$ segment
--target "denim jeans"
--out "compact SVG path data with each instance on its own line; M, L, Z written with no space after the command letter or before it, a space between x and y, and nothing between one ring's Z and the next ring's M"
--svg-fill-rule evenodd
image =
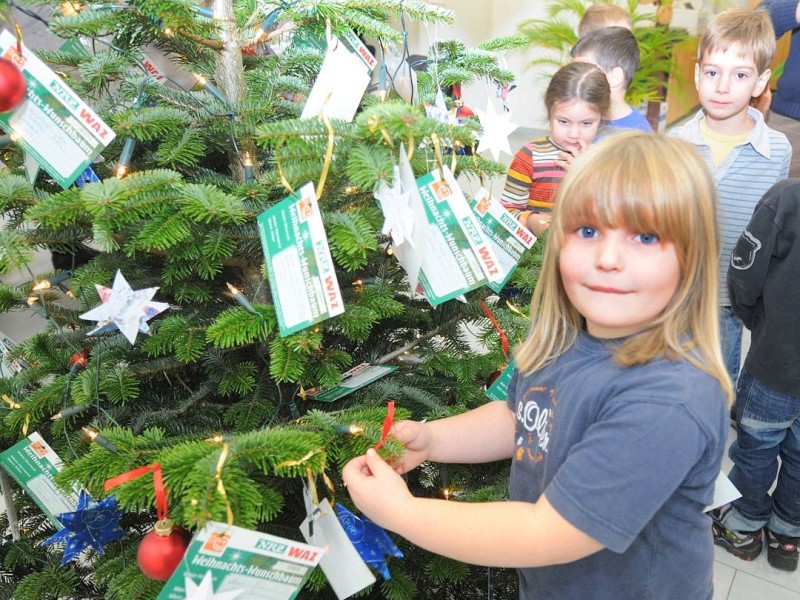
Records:
M743 327L743 322L735 315L730 306L722 306L720 309L720 333L722 354L726 369L730 376L735 387L741 363L741 351Z
M765 525L774 532L792 537L800 537L800 398L781 393L769 388L742 369L737 385L737 436L728 453L735 465L728 476L743 496L733 502L734 510L725 518L724 527L736 531L753 531L761 529ZM769 492L777 474L777 486L770 497ZM779 470L778 457L782 460Z

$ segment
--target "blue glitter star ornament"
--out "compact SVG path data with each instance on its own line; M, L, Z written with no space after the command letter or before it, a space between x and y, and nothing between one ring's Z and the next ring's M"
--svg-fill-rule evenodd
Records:
M124 512L119 508L115 497L110 496L99 502L94 502L86 491L81 491L76 512L63 513L57 517L64 528L43 542L48 545L61 542L65 543L64 553L60 564L64 565L78 556L85 550L90 547L100 554L104 554L103 547L110 542L125 537L125 532L119 526L118 522Z
M337 503L335 509L339 520L348 537L366 564L378 571L385 580L391 579L385 556L391 556L403 559L404 554L394 543L385 531L366 517L358 518L341 505Z

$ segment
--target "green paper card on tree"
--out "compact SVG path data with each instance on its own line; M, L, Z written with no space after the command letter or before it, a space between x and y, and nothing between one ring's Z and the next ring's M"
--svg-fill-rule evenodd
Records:
M497 260L497 265L502 274L501 281L491 280L487 284L490 288L497 292L501 291L515 270L524 251L531 248L537 239L534 234L526 228L494 198L490 196L487 190L481 188L474 197L471 206L478 220L482 232L492 249Z
M512 360L509 364L486 391L486 395L489 399L499 401L507 401L507 389L513 374L514 368L514 361Z
M59 514L76 511L78 504L78 492L65 493L54 484L54 476L63 469L63 462L56 452L49 446L38 432L34 432L0 454L0 464L20 485L36 503L59 530L64 527L57 518Z
M310 390L306 392L307 396L314 400L325 402L332 402L341 398L367 385L397 369L397 366L370 365L369 363L362 363L344 373L342 381L338 386L329 389L319 390Z
M326 550L322 548L219 522L209 521L192 539L181 562L158 596L156 600L183 600L200 597L207 598L222 597L240 600L290 600L295 598Z
M13 134L17 143L39 163L62 188L67 189L117 135L70 87L30 50L22 46L22 53L17 53L17 40L11 32L4 30L0 34L0 55L14 62L23 72L27 85L27 96L19 106L10 112L0 114L0 128Z
M428 221L428 228L425 253L420 271L419 281L423 291L430 304L435 306L479 287L488 281L499 281L502 277L493 252L483 235L477 220L450 170L445 165L440 176L438 169L418 178L417 184Z
M260 238L266 261L272 297L276 312L281 337L288 335L343 312L344 306L313 185L309 182L297 192L262 213L257 219Z

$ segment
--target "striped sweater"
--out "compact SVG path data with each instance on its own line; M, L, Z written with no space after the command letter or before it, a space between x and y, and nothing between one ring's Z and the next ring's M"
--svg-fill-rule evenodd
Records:
M792 153L792 147L784 134L768 127L759 111L750 107L747 114L755 123L749 138L741 144L734 147L728 156L718 167L714 166L709 145L700 135L699 123L704 116L702 109L688 122L671 130L670 135L682 138L696 145L715 178L718 196L717 215L721 247L719 259L719 306L730 306L727 282L727 274L732 252L740 236L750 220L758 202L772 185L788 176Z
M518 218L523 225L527 225L528 216L534 212L550 212L553 208L559 185L566 172L564 168L556 160L562 149L555 145L549 137L541 137L528 142L516 153L510 165L500 203Z

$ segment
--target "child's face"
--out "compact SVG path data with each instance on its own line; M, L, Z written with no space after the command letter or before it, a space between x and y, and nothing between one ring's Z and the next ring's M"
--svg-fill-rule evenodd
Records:
M752 58L741 56L737 47L731 47L726 52L714 51L708 52L695 68L695 81L700 102L709 120L722 123L734 123L745 114L751 98L759 95L767 84L771 73L769 69L759 75L756 65Z
M564 150L573 151L579 151L589 145L596 135L601 121L602 115L594 106L579 99L575 99L570 101L557 103L554 106L549 121L551 137L554 143Z
M571 303L585 319L588 332L598 338L618 338L634 334L648 327L665 308L676 291L680 276L679 260L673 243L659 241L655 234L635 232L622 228L608 228L587 224L567 233L559 257L559 267L566 293Z

